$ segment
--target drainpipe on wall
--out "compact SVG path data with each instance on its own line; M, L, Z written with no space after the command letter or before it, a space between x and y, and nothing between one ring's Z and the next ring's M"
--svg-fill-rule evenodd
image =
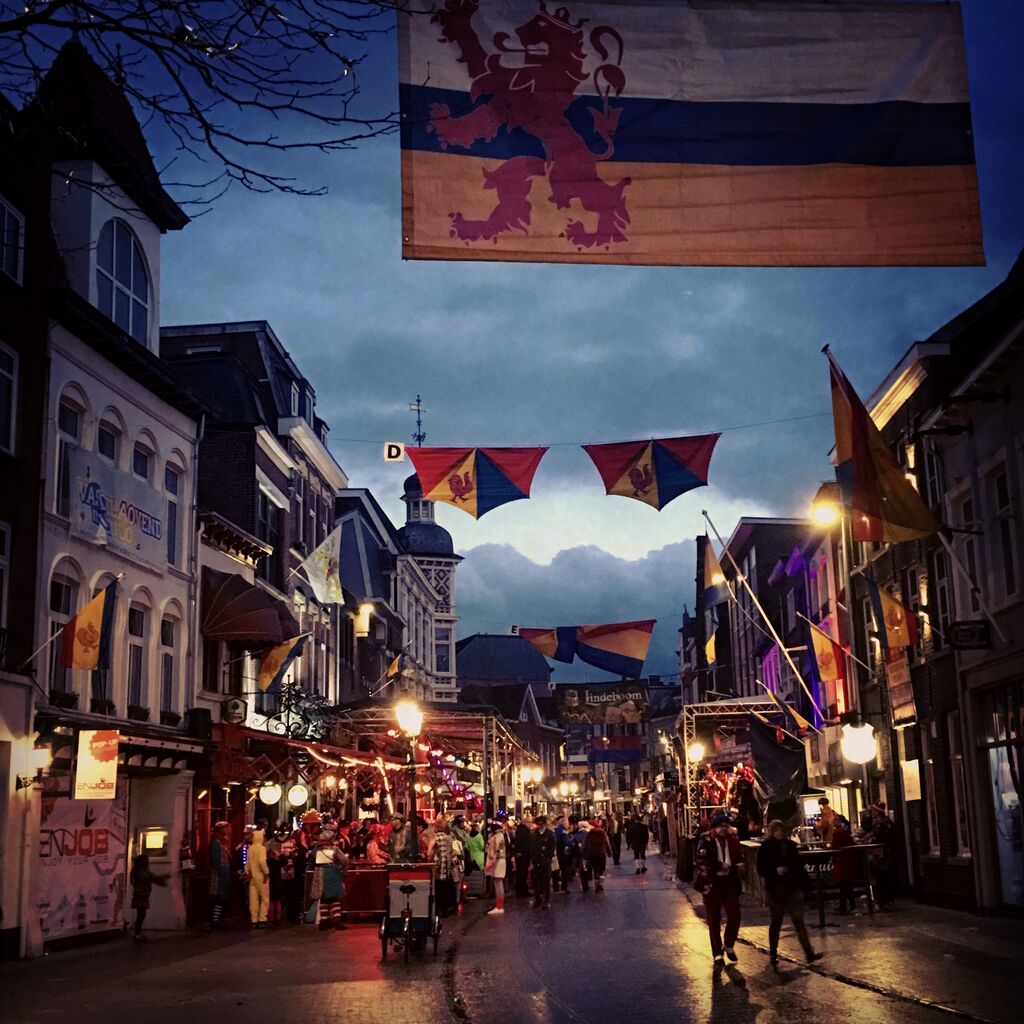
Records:
M198 526L190 531L191 542L189 558L189 603L191 611L190 635L186 658L186 673L187 685L185 710L192 706L198 689L195 678L195 668L197 661L200 611L198 605L199 573L198 554L205 526L197 523L198 517L198 482L199 448L205 436L205 412L200 418L192 456L192 484L191 523Z

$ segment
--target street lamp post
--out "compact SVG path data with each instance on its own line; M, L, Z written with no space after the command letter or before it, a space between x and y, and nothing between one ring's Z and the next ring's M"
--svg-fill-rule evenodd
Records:
M414 701L401 701L395 707L395 713L399 728L406 737L409 743L408 758L408 794L409 812L408 817L411 830L411 854L414 860L418 852L418 830L416 800L416 760L415 756L417 740L422 727L423 712Z

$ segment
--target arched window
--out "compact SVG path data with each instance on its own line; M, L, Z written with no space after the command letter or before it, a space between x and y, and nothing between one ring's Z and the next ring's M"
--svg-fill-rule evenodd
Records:
M51 638L57 636L70 619L78 612L79 581L65 571L52 574L50 582L49 616L50 620L49 633ZM50 644L50 690L61 692L70 692L72 688L71 670L62 666L61 661L62 642L58 639Z
M122 220L112 219L101 230L97 254L97 284L98 308L134 338L144 344L148 342L149 316L149 282L141 247L130 229Z

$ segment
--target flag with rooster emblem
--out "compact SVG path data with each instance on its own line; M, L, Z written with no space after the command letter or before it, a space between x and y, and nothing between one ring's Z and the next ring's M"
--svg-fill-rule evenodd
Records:
M111 643L114 623L117 591L116 579L96 594L82 610L68 621L61 631L60 664L67 669L106 670L110 668Z
M477 518L505 503L529 497L533 476L548 447L482 448L459 448L418 447L407 449L407 453L414 465L425 500L450 504Z
M721 434L711 434L615 443L583 445L601 476L608 494L620 495L641 501L659 510L679 495L707 484L709 465L715 445Z
M887 651L913 646L917 643L918 637L916 614L905 607L872 579L865 577L877 635L883 651Z

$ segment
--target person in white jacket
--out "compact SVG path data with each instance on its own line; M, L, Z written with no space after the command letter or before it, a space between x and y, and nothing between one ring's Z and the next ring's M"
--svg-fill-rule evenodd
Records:
M489 835L486 847L485 864L485 874L493 879L496 904L486 913L491 914L504 914L504 881L507 871L509 848L508 840L502 824L498 822L490 822L489 827Z

